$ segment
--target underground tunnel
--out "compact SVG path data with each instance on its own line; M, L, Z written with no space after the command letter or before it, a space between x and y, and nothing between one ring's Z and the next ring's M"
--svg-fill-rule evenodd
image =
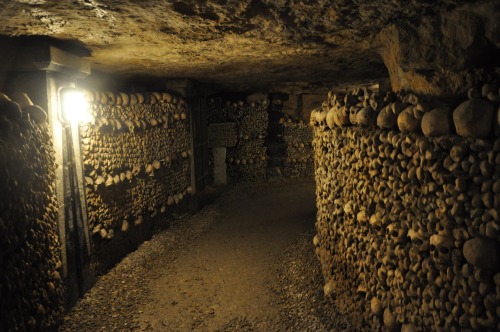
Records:
M191 0L183 1L13 0L0 3L0 331L499 331L500 321L500 2L493 0L382 1L340 0Z

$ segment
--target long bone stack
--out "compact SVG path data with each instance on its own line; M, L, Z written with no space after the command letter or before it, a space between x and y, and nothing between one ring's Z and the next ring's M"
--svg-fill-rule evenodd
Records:
M283 124L283 138L286 148L286 152L285 161L283 169L283 175L288 178L310 177L314 174L314 170L312 140L312 130L308 125L301 121L294 121L290 118L284 117L279 121Z
M489 83L469 91L469 100L451 106L411 94L397 96L390 93L381 99L368 90L350 92L344 96L331 94L323 109L313 112L310 119L314 130L315 170L317 189L317 234L314 239L317 255L321 262L325 279L325 294L339 298L348 293L352 301L350 306L338 303L340 310L346 313L355 311L362 316L356 328L367 330L475 330L495 331L500 329L500 163L500 140L498 136L499 94L497 85Z
M53 145L47 120L47 115L40 107L32 105L31 100L24 94L12 95L14 102L4 94L0 94L0 253L0 331L24 330L29 331L53 330L61 321L63 312L60 250L58 242L57 225L58 207L54 189L55 173L55 163Z
M127 232L130 225L142 223L145 216L154 216L165 211L180 202L192 192L190 185L190 132L187 105L183 99L166 92L140 93L131 94L93 91L87 91L86 96L90 103L95 122L81 128L82 148L84 160L89 222L92 233L99 238L111 239L117 231Z
M226 162L228 166L227 171L229 182L250 181L264 181L266 178L266 149L264 145L266 133L268 125L267 104L267 100L262 100L258 102L246 102L240 101L234 102L224 101L220 98L211 98L209 101L209 123L236 122L238 130L238 140L236 146L228 148Z

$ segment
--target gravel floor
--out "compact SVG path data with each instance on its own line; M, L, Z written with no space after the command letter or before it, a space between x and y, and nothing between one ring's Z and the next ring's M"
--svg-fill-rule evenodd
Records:
M276 265L276 271L278 276L278 282L272 286L275 293L274 300L280 308L282 328L278 330L293 331L353 331L358 329L353 327L347 313L340 314L336 302L324 296L323 291L324 280L321 274L321 267L315 256L312 240L315 234L315 229L309 229L300 235L296 242L287 249L283 256L283 260Z
M67 314L59 331L325 331L352 330L348 319L338 313L335 303L323 295L323 281L312 243L315 217L314 186L311 182L294 183L244 184L228 188L217 201L205 207L194 215L180 218L167 230L156 235L128 256L107 274L100 277L94 288Z

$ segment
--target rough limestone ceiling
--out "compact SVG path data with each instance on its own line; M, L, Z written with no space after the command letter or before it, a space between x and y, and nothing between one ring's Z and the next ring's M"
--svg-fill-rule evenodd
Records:
M84 44L93 53L90 58L94 70L121 74L125 76L136 75L167 77L187 77L214 83L233 89L265 88L277 82L291 82L326 83L386 77L387 71L378 52L379 46L377 35L382 29L399 22L413 22L426 15L433 15L440 11L450 10L466 1L398 0L364 1L356 0L198 0L176 1L154 0L112 0L108 1L86 0L13 0L0 3L0 34L8 36L40 35L76 41Z

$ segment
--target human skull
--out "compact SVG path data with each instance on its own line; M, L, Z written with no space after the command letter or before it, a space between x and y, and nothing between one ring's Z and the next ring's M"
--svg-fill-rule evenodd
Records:
M349 120L351 124L356 125L358 124L357 119L357 115L360 110L359 108L355 106L351 106L349 109Z
M489 269L497 269L500 263L500 248L498 242L494 240L477 237L475 238L469 239L464 243L463 250L463 254L466 260L471 264L478 268Z
M140 172L141 171L141 167L139 165L135 165L132 170L132 174L133 176L137 176Z
M376 120L376 114L371 107L364 107L357 113L356 118L356 122L358 125L367 126L372 126L375 124Z
M450 151L450 158L455 162L461 162L467 154L467 150L464 146L456 145L452 147Z
M494 105L487 100L479 99L474 99L463 102L453 112L453 119L457 134L463 137L488 137L491 131L494 109Z
M452 133L453 123L451 116L451 110L446 107L439 107L423 114L422 119L421 126L423 134L427 137L434 136L440 136L449 135Z
M340 127L348 125L350 123L349 120L349 113L346 107L344 106L340 106L342 107L337 107L337 110L334 115L334 121L336 125Z
M322 110L317 113L316 118L316 123L319 125L326 125L326 119L328 111L323 108L322 109Z
M400 113L397 118L397 123L398 127L401 132L419 132L421 128L421 119L423 114L415 110L415 107L409 106Z
M393 243L400 243L404 241L405 234L404 230L401 226L396 223L392 223L388 225L386 229L386 233L387 237L391 239Z
M316 126L318 124L317 117L320 111L319 109L315 109L311 111L310 118L310 126Z
M327 125L330 129L333 129L335 126L335 113L337 112L337 108L336 107L332 107L328 112L326 117L326 121Z
M401 111L405 108L405 104L398 102L390 104L383 108L379 113L377 117L377 126L381 128L390 129L397 129L397 118Z
M384 235L385 227L385 221L383 217L382 217L380 213L376 213L372 215L371 214L369 221L370 225L371 225L373 230L377 233L382 235L383 233Z
M430 253L432 258L434 262L438 264L443 265L449 264L451 257L451 252L454 246L454 242L452 236L444 233L435 234L430 237Z
M377 126L381 128L387 128L394 129L397 123L397 120L393 113L391 112L389 104L380 111L378 116L377 117Z

